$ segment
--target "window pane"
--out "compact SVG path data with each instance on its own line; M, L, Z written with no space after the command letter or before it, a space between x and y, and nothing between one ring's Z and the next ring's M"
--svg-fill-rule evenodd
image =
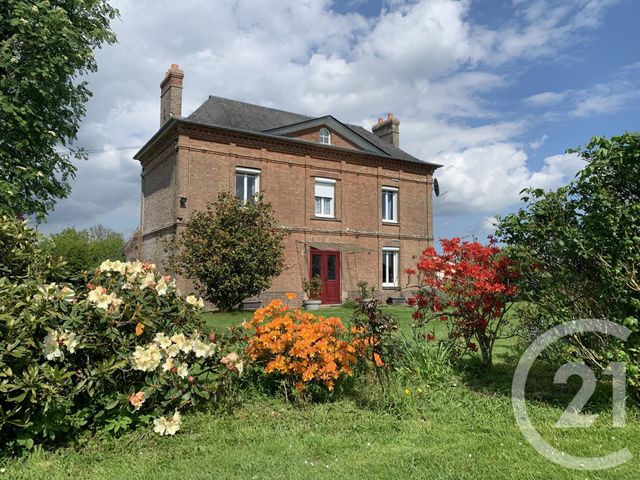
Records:
M321 256L319 255L312 255L312 269L311 276L313 277L322 275L321 274Z
M382 193L382 219L387 221L388 217L387 202L388 192L384 191Z
M328 262L327 267L327 280L336 280L336 265L337 259L336 255L329 255L327 258Z
M388 283L388 278L387 271L388 273L387 267L388 263L387 261L388 253L384 252L383 251L382 264L382 282L384 283Z
M315 214L317 215L321 215L322 213L322 199L319 197L315 197Z
M388 281L391 284L395 284L395 268L396 254L394 253L389 253L389 257L388 262L389 264Z
M247 195L246 200L251 201L253 201L256 193L256 176L252 175L248 175L246 176L247 188Z
M331 202L332 204L332 199L328 198L324 198L323 200L324 204L323 214L327 215L331 215L332 213Z
M387 207L388 215L388 219L392 221L395 220L394 215L394 204L393 206L394 200L394 194L390 191L387 196L387 202L388 200Z
M245 176L241 174L236 174L236 197L240 199L245 200L244 189L244 180Z

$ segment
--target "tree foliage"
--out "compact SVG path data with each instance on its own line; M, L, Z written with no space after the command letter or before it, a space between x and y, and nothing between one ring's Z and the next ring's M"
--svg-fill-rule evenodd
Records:
M104 0L5 0L0 3L0 122L0 209L12 215L35 215L41 218L54 206L56 199L67 197L70 191L69 180L74 176L75 170L72 160L85 158L85 153L72 147L85 111L85 105L91 94L81 76L97 70L93 50L105 43L114 43L115 37L108 26L118 12Z
M124 260L124 253L125 243L122 235L101 225L97 225L87 229L79 231L74 228L68 228L59 233L51 235L44 243L45 250L51 254L60 257L66 261L66 277L71 280L79 276L84 272L90 272L96 269L106 259L119 260Z
M491 366L493 349L496 339L505 338L505 329L507 325L506 312L515 299L517 292L515 281L519 274L513 261L508 257L491 241L489 245L483 245L478 242L464 242L459 238L441 240L443 254L438 254L432 246L423 252L416 269L406 271L411 275L417 275L418 292L408 302L418 308L414 313L414 327L419 328L426 327L431 320L446 322L448 327L448 340L457 353L480 350L484 366ZM431 332L426 334L427 339L431 340L435 339L435 333Z
M253 202L245 203L228 193L221 193L215 203L209 205L206 210L196 213L186 225L186 229L168 249L170 264L177 272L194 281L197 288L203 296L223 310L232 310L244 299L258 294L269 287L273 278L283 271L283 242L284 232L279 228L272 211L271 205L263 202L260 196Z
M630 377L638 384L639 378L638 360L635 352L638 346L638 320L640 316L640 291L637 274L640 261L640 134L636 132L610 138L595 137L583 148L569 151L579 154L587 163L584 168L570 184L548 193L535 188L524 191L522 199L525 204L520 210L501 219L498 233L501 239L508 244L511 251L529 265L522 278L522 294L535 308L535 314L541 329L568 320L584 318L605 318L630 327L635 333L624 346L605 338L597 338L585 343L585 339L574 338L574 345L580 354L592 364L605 365L612 356L628 361Z

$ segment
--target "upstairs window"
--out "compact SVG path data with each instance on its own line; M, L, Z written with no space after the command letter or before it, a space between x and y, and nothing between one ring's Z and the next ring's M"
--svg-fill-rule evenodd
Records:
M398 280L399 264L398 260L399 256L399 249L394 247L384 247L382 254L382 287L398 287Z
M260 170L238 167L236 170L236 197L240 199L244 202L253 202L256 196L259 192L260 176Z
M316 178L315 185L315 215L319 217L325 217L334 218L335 189L335 185L336 181L332 179Z
M331 144L331 135L328 129L326 128L322 128L320 129L319 138L319 143L324 144Z
M398 188L392 187L383 187L382 192L382 221L387 222L398 223Z

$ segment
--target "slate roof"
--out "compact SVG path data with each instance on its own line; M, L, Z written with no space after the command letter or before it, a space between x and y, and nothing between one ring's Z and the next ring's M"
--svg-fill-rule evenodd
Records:
M211 95L203 104L185 119L188 121L206 125L264 134L271 130L286 126L311 120L315 117L284 111ZM392 158L416 163L436 165L429 162L425 162L382 140L371 132L361 126L348 124L342 124L351 131L377 147Z

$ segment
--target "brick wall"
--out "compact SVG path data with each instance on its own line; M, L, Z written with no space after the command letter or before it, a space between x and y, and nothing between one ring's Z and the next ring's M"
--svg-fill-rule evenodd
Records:
M267 201L272 203L277 220L290 233L285 240L285 270L262 297L265 301L275 297L282 298L285 292L295 292L301 298L303 280L309 275L309 242L329 242L355 246L365 251L358 253L341 252L341 288L343 300L354 295L358 281L365 281L379 290L382 297L398 294L401 289L381 289L382 251L383 246L400 247L400 270L415 265L415 256L432 243L432 181L430 168L398 162L390 162L361 155L315 148L289 148L284 140L282 145L244 141L240 138L225 138L223 134L208 136L204 131L183 133L179 132L155 153L143 159L143 259L162 266L161 240L180 230L193 213L216 199L219 192L235 190L235 167L260 169L260 190ZM314 185L317 176L335 179L335 219L316 218L314 212ZM383 186L397 186L399 223L385 225L381 219L381 194ZM185 294L192 289L191 283L181 278L178 285ZM406 276L401 274L400 286L406 284ZM304 135L316 135L313 131Z

